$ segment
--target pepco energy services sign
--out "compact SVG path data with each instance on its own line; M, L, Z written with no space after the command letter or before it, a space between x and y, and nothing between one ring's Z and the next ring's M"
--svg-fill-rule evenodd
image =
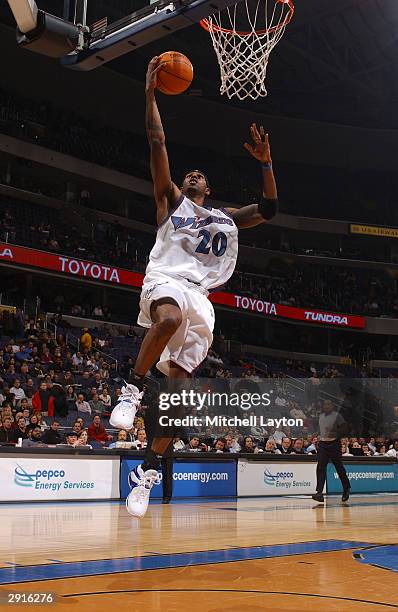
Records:
M142 286L143 274L94 262L24 247L0 243L0 263L6 263L17 266L28 266L32 268L52 271L70 276L77 276L89 280L109 283L113 285L128 286L138 288ZM270 302L237 294L222 292L217 292L210 295L210 300L215 304L223 305L235 309L250 311L271 317L288 319L316 324L331 325L339 327L363 329L365 325L365 317L319 311L309 308L298 308Z

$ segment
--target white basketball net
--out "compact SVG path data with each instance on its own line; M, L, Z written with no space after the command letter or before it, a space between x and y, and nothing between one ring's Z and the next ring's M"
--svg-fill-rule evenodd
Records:
M220 68L221 82L220 93L225 94L230 98L237 96L241 101L249 97L254 99L267 96L266 83L266 73L270 54L283 35L287 25L293 17L294 7L292 0L245 0L221 12L217 12L200 22L202 27L209 32Z

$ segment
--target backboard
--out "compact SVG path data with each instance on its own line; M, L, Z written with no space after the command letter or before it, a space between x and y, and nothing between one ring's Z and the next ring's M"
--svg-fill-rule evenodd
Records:
M216 10L221 10L236 3L237 0L159 0L151 3L145 0L121 0L117 2L90 0L64 0L64 19L87 27L85 37L85 43L83 47L63 57L61 61L67 67L79 70L92 70L136 49L200 21Z

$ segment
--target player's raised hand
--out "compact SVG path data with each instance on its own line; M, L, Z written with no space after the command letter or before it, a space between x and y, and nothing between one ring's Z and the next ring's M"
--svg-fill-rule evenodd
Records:
M266 164L272 162L271 154L268 136L265 132L263 126L260 126L259 132L255 123L250 126L250 131L253 143L251 144L246 142L243 147L256 159L262 163Z
M155 56L149 63L146 76L146 91L149 92L154 91L157 85L157 74L160 68L159 61L159 57Z

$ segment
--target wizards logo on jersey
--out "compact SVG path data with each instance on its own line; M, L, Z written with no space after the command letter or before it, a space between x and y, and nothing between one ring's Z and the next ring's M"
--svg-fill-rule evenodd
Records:
M204 219L196 216L194 217L187 217L171 216L171 220L173 224L175 230L182 229L180 228L188 227L191 229L199 229L209 225L213 223L222 224L226 224L231 226L235 225L234 224L233 220L225 217L217 217L213 215L209 215L208 217Z

